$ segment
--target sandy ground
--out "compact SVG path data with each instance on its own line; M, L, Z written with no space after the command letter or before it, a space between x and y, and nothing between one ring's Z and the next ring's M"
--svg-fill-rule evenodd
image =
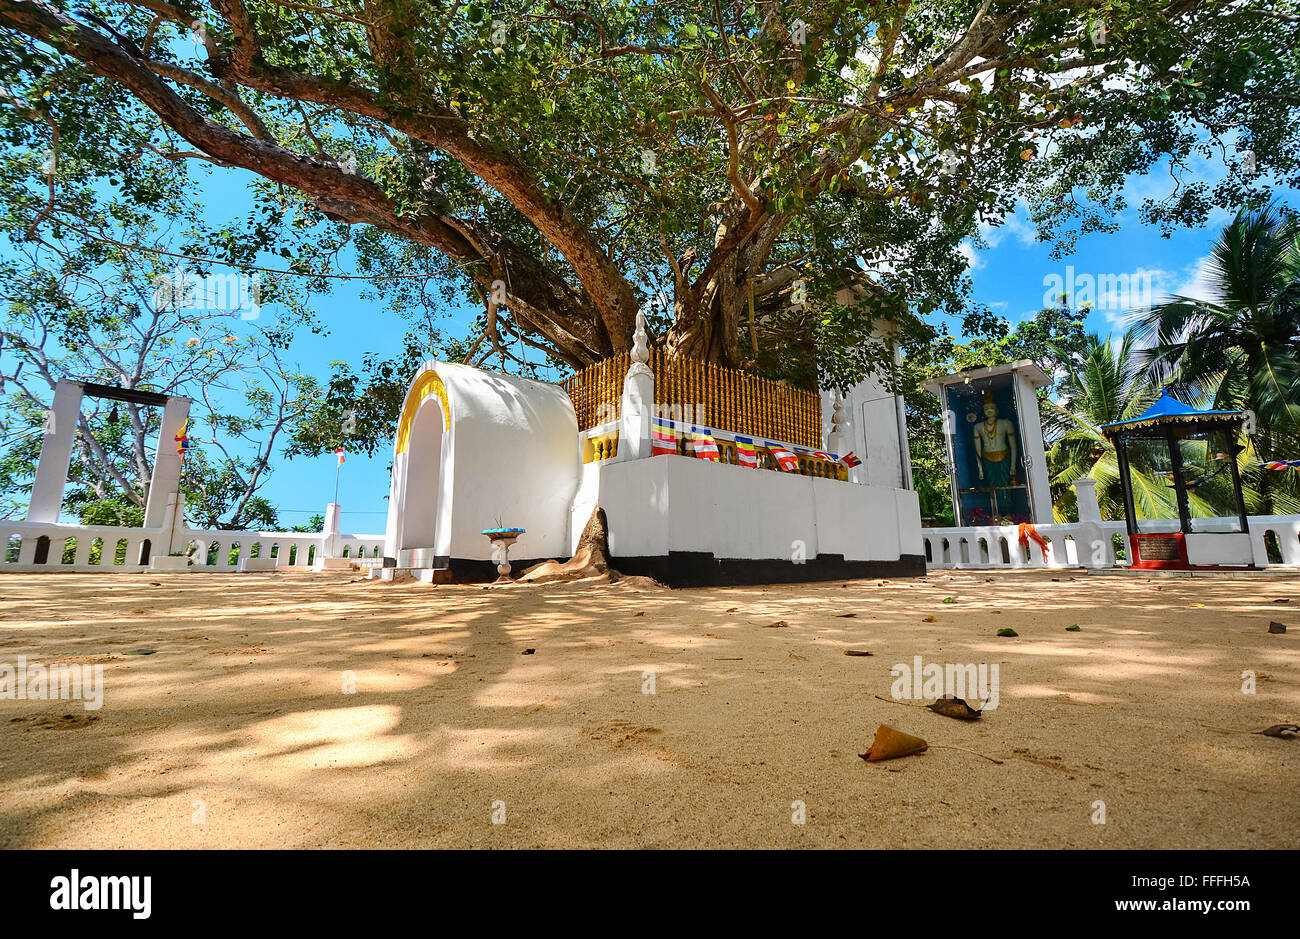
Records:
M103 662L106 692L98 712L69 701L0 700L0 847L920 847L1293 848L1299 844L1300 742L1208 731L1201 724L1247 729L1300 720L1300 577L1185 579L1030 573L936 573L923 580L673 591L643 582L504 589L362 582L337 575L0 575L0 662ZM1000 706L976 724L889 701L893 663L999 663ZM944 748L881 764L859 760L880 723L1004 761ZM1256 694L1241 691L1245 669L1256 673ZM1290 624L1285 636L1266 633L1270 618ZM145 646L156 655L122 655Z

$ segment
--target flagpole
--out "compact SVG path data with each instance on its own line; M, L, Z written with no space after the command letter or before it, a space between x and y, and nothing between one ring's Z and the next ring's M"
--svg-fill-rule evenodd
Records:
M337 557L337 529L341 527L341 511L338 502L338 494L342 460L336 458L336 482L334 496L334 502L336 509L336 532L332 533L332 549ZM340 456L336 453L336 457Z

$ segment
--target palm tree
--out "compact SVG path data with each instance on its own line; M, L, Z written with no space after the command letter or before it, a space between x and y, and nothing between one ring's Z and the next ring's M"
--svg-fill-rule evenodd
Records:
M1044 421L1047 439L1054 441L1047 458L1054 504L1061 521L1073 502L1072 484L1082 476L1096 479L1096 493L1104 518L1123 519L1124 508L1116 452L1099 428L1104 424L1135 418L1144 412L1160 395L1160 388L1149 383L1143 358L1136 352L1137 338L1130 330L1117 341L1088 334L1081 351L1060 357L1065 371L1058 400L1050 400ZM1134 496L1138 511L1146 517L1166 516L1173 503L1172 489L1156 475L1134 467Z
M1060 357L1065 372L1058 401L1049 399L1044 422L1045 435L1053 444L1047 455L1050 482L1057 520L1068 521L1074 496L1072 482L1084 476L1095 479L1097 497L1104 518L1122 519L1125 511L1115 449L1100 429L1101 425L1139 417L1166 389L1151 382L1145 354L1138 347L1137 335L1131 330L1117 341L1088 334L1081 352ZM1233 498L1222 451L1230 449L1224 441L1188 441L1183 444L1184 467L1189 479L1189 510L1194 518L1222 515ZM1278 480L1262 469L1256 437L1246 437L1237 461L1249 514L1300 513L1295 474L1288 473ZM1140 518L1176 518L1176 497L1164 447L1156 447L1148 454L1130 449L1130 463L1135 507ZM1203 410L1225 397L1222 388L1229 375L1205 375L1198 383L1202 391L1185 402ZM1261 480L1273 482L1265 492Z
M1241 211L1214 242L1208 263L1214 297L1176 297L1135 315L1137 336L1152 346L1146 353L1148 376L1156 383L1168 382L1175 393L1187 400L1208 398L1216 409L1249 409L1255 413L1257 433L1252 442L1257 458L1248 469L1248 482L1258 483L1262 498L1260 509L1266 511L1287 492L1296 488L1295 473L1271 477L1259 468L1258 460L1293 459L1300 455L1300 224L1269 206L1257 211Z

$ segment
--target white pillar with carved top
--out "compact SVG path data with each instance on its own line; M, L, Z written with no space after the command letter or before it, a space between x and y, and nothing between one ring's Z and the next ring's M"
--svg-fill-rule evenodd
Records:
M651 418L654 406L654 375L648 365L649 357L648 338L645 326L644 314L638 310L631 354L632 363L625 376L620 405L620 419L618 453L618 460L634 460L650 457Z
M829 452L841 457L852 451L854 447L851 427L845 412L843 395L837 390L833 392L833 400L830 432L827 436L826 447ZM848 468L848 480L855 483L862 483L859 467Z

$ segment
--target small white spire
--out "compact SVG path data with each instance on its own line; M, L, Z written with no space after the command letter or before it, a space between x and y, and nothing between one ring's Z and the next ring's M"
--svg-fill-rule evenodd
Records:
M844 431L846 424L846 418L843 408L843 396L837 388L833 394L833 408L831 434L838 434Z
M646 330L644 312L638 309L636 316L636 325L633 338L634 342L630 357L634 363L645 365L649 362L648 334Z

